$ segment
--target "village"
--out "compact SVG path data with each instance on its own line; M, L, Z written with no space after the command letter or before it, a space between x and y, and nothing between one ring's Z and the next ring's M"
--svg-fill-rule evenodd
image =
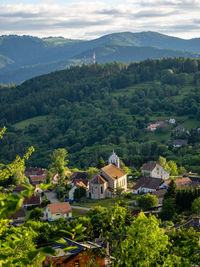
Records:
M142 210L146 214L153 214L157 216L162 210L163 201L173 180L177 189L191 189L198 190L200 183L200 178L197 174L191 173L182 173L182 175L173 176L157 162L150 161L141 166L139 175L135 177L127 174L120 165L120 159L114 151L113 151L105 165L98 169L93 175L89 177L87 172L76 171L72 173L68 168L65 172L65 179L61 182L58 172L52 175L48 188L43 185L47 183L48 171L40 168L27 167L25 171L25 175L34 189L34 194L29 197L25 197L23 207L16 213L12 217L9 224L18 227L22 226L27 220L38 220L49 223L62 220L68 222L82 216L86 216L89 211L98 206L109 209L118 203L122 202L131 209L132 216L137 216ZM59 255L55 257L49 256L45 259L45 264L52 264L57 267L61 264L69 264L64 266L71 266L70 264L78 262L81 259L90 257L89 254L82 254L86 247L93 251L100 249L102 245L98 239L82 243L73 241L72 239L64 238L68 245L64 245L53 243L52 247L59 251ZM198 216L190 216L184 223L184 227L188 227L193 226L200 231ZM109 262L108 257L100 257L96 256L96 263L100 266L109 266ZM14 188L13 193L18 194L22 193L26 189L22 183ZM78 247L70 252L71 258L69 256L69 252L65 253L63 249L67 247L75 246ZM65 192L60 191L60 187L64 187ZM174 227L180 228L180 224ZM159 161L163 161L162 156ZM78 264L72 266L79 266Z

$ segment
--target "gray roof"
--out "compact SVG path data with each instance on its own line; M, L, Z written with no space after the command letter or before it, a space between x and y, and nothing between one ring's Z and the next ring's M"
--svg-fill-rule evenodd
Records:
M144 171L152 171L156 166L156 162L151 161L147 163L142 167L143 172Z
M174 140L173 143L174 145L178 145L182 146L183 145L187 145L188 141L187 143L187 140L177 139L178 140Z
M158 189L160 185L164 182L164 180L160 178L148 177L145 176L145 177L140 178L136 184L136 185L133 186L133 189L136 190L140 188L140 187L152 189Z

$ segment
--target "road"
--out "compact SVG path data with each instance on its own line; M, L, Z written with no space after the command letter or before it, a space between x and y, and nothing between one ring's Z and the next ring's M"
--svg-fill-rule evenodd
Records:
M48 200L50 200L51 204L59 203L60 201L57 199L56 194L54 191L48 191L46 192L45 193L45 194Z

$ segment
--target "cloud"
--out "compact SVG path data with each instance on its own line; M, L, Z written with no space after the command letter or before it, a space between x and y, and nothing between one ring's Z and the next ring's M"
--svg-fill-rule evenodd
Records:
M144 31L157 31L166 34L172 34L176 36L189 38L190 37L199 37L199 20L198 22L200 4L200 0L143 0L139 1L133 0L124 0L123 2L119 0L108 0L84 1L75 0L73 4L59 5L59 1L47 0L42 0L41 4L37 4L0 5L0 34L25 34L41 36L62 36L70 38L92 39L108 33L127 31L135 32Z

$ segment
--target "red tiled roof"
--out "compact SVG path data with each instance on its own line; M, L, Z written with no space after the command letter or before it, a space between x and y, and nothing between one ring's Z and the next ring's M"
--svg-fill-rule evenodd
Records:
M87 187L89 182L87 179L81 179L83 178L79 179L74 179L73 182L76 186L76 183L82 183L86 186L84 187Z
M101 171L102 171L106 174L112 179L115 180L122 177L123 176L127 174L124 171L113 164L110 164L106 166L101 169Z
M27 177L31 175L40 175L47 174L47 171L41 168L34 167L36 168L32 167L27 167L25 171L25 174Z
M47 206L50 212L53 213L67 213L72 212L72 210L70 204L67 202L64 202L60 203L50 204Z
M179 178L174 180L178 188L179 187L184 187L189 185L193 182L189 179L191 178L185 177L183 178ZM170 180L166 180L165 182L168 186L170 184L171 180L169 179Z
M87 188L87 186L81 181L77 181L73 184L77 187L82 187Z
M33 195L29 198L25 197L24 204L25 205L39 205L41 202L40 196L37 196Z
M25 188L23 186L19 185L20 186L16 186L14 189L14 191L20 192L25 190Z
M45 181L47 174L45 173L41 175L30 175L30 180L33 182Z

